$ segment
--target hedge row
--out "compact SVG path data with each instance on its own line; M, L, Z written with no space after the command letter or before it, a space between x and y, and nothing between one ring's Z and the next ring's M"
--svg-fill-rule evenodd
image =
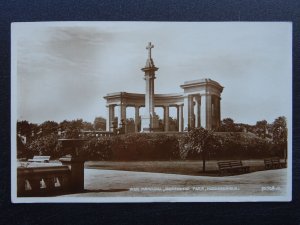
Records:
M102 139L93 139L89 141L86 144L83 149L83 154L88 158L90 155L93 160L172 160L179 159L179 153L178 138L175 136L162 135L132 134L129 134L112 137L106 137Z
M114 160L118 161L153 160L170 160L193 159L201 159L201 154L190 151L188 135L184 134L142 134L131 134L109 137L104 137L100 139L91 139L86 142L80 150L81 155L88 160ZM207 155L209 159L246 159L263 158L275 156L283 157L283 151L279 146L266 139L262 139L252 134L246 133L235 133L225 132L223 133L215 133L213 145L209 150ZM18 157L24 157L29 158L35 155L49 155L53 158L58 158L68 153L65 149L58 145L56 135L48 135L33 141L24 145L19 141L17 143L18 153Z

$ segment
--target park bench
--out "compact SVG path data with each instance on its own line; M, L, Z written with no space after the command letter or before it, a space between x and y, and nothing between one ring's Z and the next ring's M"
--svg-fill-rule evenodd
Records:
M249 166L243 166L242 161L238 160L234 161L222 161L218 162L219 171L220 175L225 174L226 172L226 174L245 173L249 172Z
M264 159L265 168L266 170L271 169L277 169L286 167L286 163L285 162L281 163L283 162L280 162L280 158L276 157L274 158Z
M45 163L49 163L50 157L51 156L34 156L33 158L28 160L28 162L36 162Z

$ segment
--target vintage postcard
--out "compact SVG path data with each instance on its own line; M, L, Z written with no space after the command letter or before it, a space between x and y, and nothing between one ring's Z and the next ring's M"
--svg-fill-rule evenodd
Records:
M11 194L13 203L58 202L224 202L247 201L291 201L292 194L292 23L288 22L29 22L11 24L11 58Z

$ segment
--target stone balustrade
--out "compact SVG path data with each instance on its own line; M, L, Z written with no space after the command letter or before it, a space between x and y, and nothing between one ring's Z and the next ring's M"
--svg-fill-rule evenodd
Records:
M114 133L110 131L81 131L80 133L80 137L84 137L82 138L89 137L109 137L114 135Z
M84 189L84 161L77 158L73 158L70 156L66 156L60 159L62 165L53 166L53 165L45 163L39 166L21 167L17 168L17 197L30 197L49 196L65 194L77 192L82 192Z

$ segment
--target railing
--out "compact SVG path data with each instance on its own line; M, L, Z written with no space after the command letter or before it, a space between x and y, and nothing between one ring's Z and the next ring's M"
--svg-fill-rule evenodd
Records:
M109 137L114 135L114 133L109 131L81 131L80 134L81 137Z
M17 193L18 197L35 196L47 196L65 193L69 192L70 189L71 173L68 166L44 166L46 167L17 168Z

